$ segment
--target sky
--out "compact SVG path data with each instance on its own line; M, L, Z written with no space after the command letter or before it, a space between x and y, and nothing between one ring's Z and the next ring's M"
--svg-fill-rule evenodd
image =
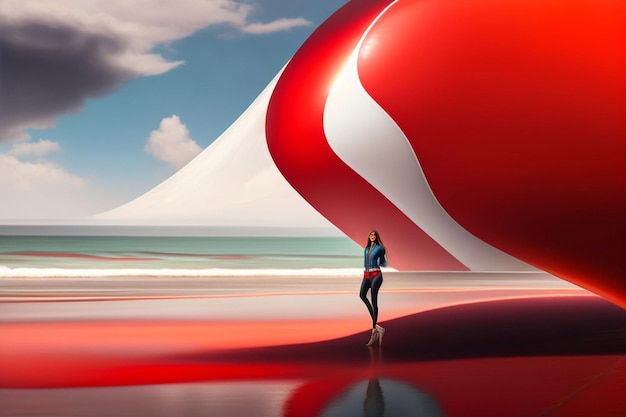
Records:
M256 2L227 0L137 0L130 2L123 0L0 0L0 224L87 216L112 209L145 193L171 176L221 135L246 109L318 26L349 0L260 0Z

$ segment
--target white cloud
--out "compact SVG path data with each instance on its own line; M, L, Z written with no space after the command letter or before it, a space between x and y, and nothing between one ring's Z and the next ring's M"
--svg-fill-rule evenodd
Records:
M0 218L4 221L16 221L72 219L88 216L101 211L119 203L119 198L106 190L95 190L92 183L84 178L73 174L57 164L45 159L48 153L60 151L58 143L47 140L40 140L36 142L17 143L6 153L0 153ZM25 161L24 158L36 156L35 161Z
M57 165L47 161L34 163L21 161L13 155L0 154L0 191L2 195L2 204L0 204L0 218L8 219L45 218L62 218L86 214L84 205L86 182L82 178L72 175Z
M13 156L17 157L24 156L31 156L29 155L41 156L53 152L59 151L60 149L58 143L54 142L45 139L41 139L37 142L26 142L14 144L12 148L8 153L9 156Z
M165 118L161 121L159 129L152 131L145 148L146 152L150 153L158 159L167 163L176 169L180 169L199 154L203 151L189 136L189 132L185 124L181 122L178 116L174 115L169 118Z
M80 188L84 185L84 181L78 177L73 176L57 165L48 161L35 163L21 161L14 156L5 154L0 156L0 178L2 178L3 191L9 188L31 191L44 188L51 184L64 184L68 187L74 189Z
M311 22L302 18L294 18L290 19L285 18L266 23L254 23L245 25L240 29L244 32L252 34L265 34L283 31L287 31L295 27L307 26L311 26Z
M1 0L0 5L0 23L15 25L35 22L45 24L71 27L78 31L121 41L126 47L122 50L111 49L109 56L110 60L121 68L143 75L151 75L160 74L180 65L182 61L169 62L159 55L150 52L155 46L172 42L186 37L201 29L218 24L227 24L251 34L263 34L276 31L283 31L298 26L310 25L310 22L302 18L280 19L273 22L248 24L248 19L254 10L253 6L230 0L182 0L172 1L150 0L118 1L83 0ZM29 44L33 41L42 42L39 38L30 38L22 33L14 35L20 38L13 42L23 42ZM67 46L80 49L82 45L69 45ZM44 50L48 49L45 43L39 46Z
M142 75L160 74L182 63L182 61L167 62L161 56L149 53L156 45L168 43L188 36L201 29L212 25L225 23L237 27L243 26L253 8L230 0L214 0L210 1L188 0L167 1L153 0L117 1L73 0L58 0L53 2L45 0L1 0L0 5L0 24L16 26L35 22L50 26L70 27L79 32L117 40L124 45L124 49L112 48L108 53L108 58L122 69ZM12 42L30 45L34 41L39 41L41 50L47 50L48 46L40 39L23 32L13 34ZM81 49L82 44L66 45L66 47Z
M273 22L249 24L255 7L233 0L135 0L131 1L113 0L0 0L0 41L3 51L3 78L12 83L0 83L0 97L12 104L0 113L0 140L12 140L29 137L23 130L30 128L46 128L54 126L54 121L59 115L79 112L87 99L104 95L136 77L162 74L184 64L184 60L170 60L158 53L155 48L165 46L210 26L225 25L248 34L263 34L311 24L303 18L280 19Z

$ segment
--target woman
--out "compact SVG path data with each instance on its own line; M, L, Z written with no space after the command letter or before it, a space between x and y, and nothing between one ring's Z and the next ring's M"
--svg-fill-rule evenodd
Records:
M378 340L379 345L381 345L385 329L377 324L378 316L378 293L383 281L383 276L380 267L386 265L386 253L385 248L379 235L376 230L372 230L369 235L367 244L364 249L364 276L361 284L360 293L360 297L367 307L372 319L372 331L370 339L366 346L371 346ZM371 288L371 304L367 297L367 293Z

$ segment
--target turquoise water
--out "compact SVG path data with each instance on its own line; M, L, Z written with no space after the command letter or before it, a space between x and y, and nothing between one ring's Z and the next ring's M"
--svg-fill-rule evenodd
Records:
M0 267L11 269L20 268L51 269L143 269L256 269L361 268L362 252L357 244L345 237L251 237L231 236L227 237L189 236L31 236L1 235L0 240Z

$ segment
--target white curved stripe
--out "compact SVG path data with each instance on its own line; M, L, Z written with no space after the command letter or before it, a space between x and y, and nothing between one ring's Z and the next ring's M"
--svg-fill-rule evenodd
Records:
M265 131L267 111L271 96L284 68L283 68L237 120L199 155L188 164L166 180L139 197L121 206L88 218L85 222L98 224L165 225L182 225L227 227L232 229L253 227L268 230L301 230L295 233L341 235L333 224L325 218L313 207L288 183L274 163L268 148Z
M360 81L357 69L357 58L368 29L333 84L327 99L324 111L324 129L329 145L338 156L356 172L382 193L417 225L461 262L472 270L493 271L503 271L534 270L535 268L487 244L471 234L450 217L436 199L426 180L418 160L407 138L390 116L381 108L365 90ZM395 2L381 13L379 17L392 6Z

